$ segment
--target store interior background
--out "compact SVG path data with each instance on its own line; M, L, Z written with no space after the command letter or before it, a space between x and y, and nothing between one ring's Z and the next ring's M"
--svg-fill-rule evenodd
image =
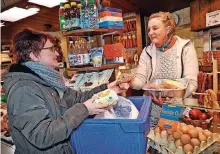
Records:
M178 15L179 19L178 27L175 33L181 37L190 39L193 41L196 48L198 58L201 64L203 61L203 30L196 32L192 32L190 26L190 7L189 7L191 0L185 0L184 2L180 0L170 0L165 2L161 0L156 2L150 1L145 1L131 0L133 1L120 0L120 2L116 0L111 0L111 7L119 8L123 10L123 13L137 12L136 11L141 9L140 13L144 15L145 20L145 27L147 24L147 18L152 12L163 11L169 11ZM58 37L61 41L61 45L65 57L67 54L67 42L66 37L62 37L62 35L59 31L59 25L58 14L59 6L52 8L48 8L40 6L40 13L24 19L17 21L13 23L5 23L6 26L1 28L1 45L10 45L14 34L18 31L26 27L30 27L39 30L45 31L49 33L54 36ZM13 6L24 6L28 4L26 0L2 0L1 3L2 3L1 7L3 11L4 10ZM53 26L46 31L44 24L50 24ZM145 30L146 37L147 39L147 30ZM64 58L67 60L67 57Z

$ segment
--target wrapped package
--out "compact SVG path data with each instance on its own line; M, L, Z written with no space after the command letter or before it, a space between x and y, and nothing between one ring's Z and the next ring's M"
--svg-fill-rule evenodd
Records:
M129 100L123 97L119 96L118 95L118 99L109 109L109 110L103 113L101 113L95 116L95 119L137 119L139 112L133 103Z
M97 94L96 95L97 99L93 102L96 104L107 104L111 105L112 104L118 100L118 96L116 92L112 90L108 89L106 90L101 92Z

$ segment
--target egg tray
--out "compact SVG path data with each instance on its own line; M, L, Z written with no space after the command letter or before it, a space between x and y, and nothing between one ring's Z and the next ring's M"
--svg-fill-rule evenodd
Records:
M160 133L156 133L156 135L154 134L154 130L151 130L147 137L153 142L148 142L150 143L154 142L155 143L154 148L163 154L185 154L182 146L179 146L176 150L176 147L174 142L168 142L167 138L161 138ZM195 146L193 152L193 153L188 152L187 154L199 154L214 143L215 142L220 139L220 135L216 133L213 133L212 136L211 136L207 138L207 143L206 141L202 141L200 145L200 148L199 146ZM174 146L175 148L173 148Z

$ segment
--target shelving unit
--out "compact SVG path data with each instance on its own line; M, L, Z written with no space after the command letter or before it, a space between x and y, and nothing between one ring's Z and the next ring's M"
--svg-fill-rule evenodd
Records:
M67 68L67 71L71 71L82 72L88 72L97 71L101 71L106 69L110 69L119 68L117 67L121 66L125 64L105 64L107 65L103 65L100 67L92 67L94 66L85 67L75 68L77 67L73 68Z
M104 44L104 36L111 35L119 34L123 31L121 30L113 29L95 28L97 29L82 29L74 30L64 33L63 34L64 37L88 37L91 39L92 36L96 41L96 46L103 46ZM100 67L86 66L77 66L69 67L65 70L69 73L67 74L72 74L80 72L97 72L108 69L114 69L114 70L110 79L108 80L110 81L114 81L116 78L116 74L118 67L124 65L124 63L120 64L104 64ZM66 62L67 60L67 66L69 66L69 62L67 57ZM68 46L68 43L67 44ZM68 52L67 53L68 55Z
M87 36L102 35L108 33L114 33L112 32L116 33L120 33L121 31L122 30L117 30L113 29L115 30L109 29L98 28L96 29L91 29L81 30L83 29L68 31L70 32L63 33L63 36L77 36L75 37L80 36Z
M218 65L218 61L212 57L212 65L206 66L200 66L199 69L200 71L212 74L213 76L213 90L216 94L216 96L219 90L219 78L220 72L219 73L220 68L220 65ZM213 114L213 124L212 131L215 132L220 132L220 129L218 125L220 122L219 113L220 115L220 110L215 110L215 112ZM208 109L206 110L210 110L212 109Z

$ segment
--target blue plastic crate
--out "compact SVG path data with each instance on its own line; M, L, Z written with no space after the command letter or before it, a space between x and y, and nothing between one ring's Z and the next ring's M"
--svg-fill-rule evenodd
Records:
M150 127L150 117L149 119L151 105L151 101L150 97L128 97L128 99L132 101L139 111L139 115L137 119L88 119L83 122L77 129L72 132L71 137L71 145L74 150L77 154L145 154L146 150L147 142L145 134L149 133Z

